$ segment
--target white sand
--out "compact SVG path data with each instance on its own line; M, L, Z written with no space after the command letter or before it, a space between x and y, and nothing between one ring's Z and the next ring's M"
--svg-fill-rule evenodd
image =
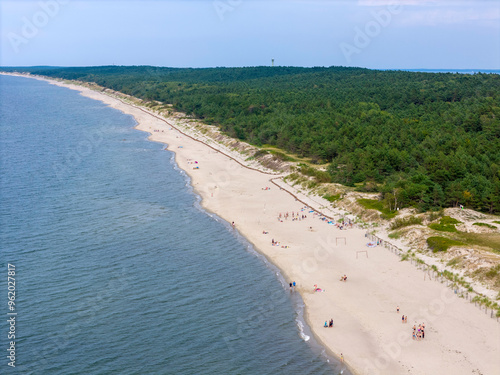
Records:
M176 163L192 177L192 185L201 196L204 207L230 222L234 221L237 230L255 245L256 249L281 269L287 280L295 280L306 306L306 318L314 334L335 355L343 354L345 362L358 374L500 374L500 323L466 301L455 296L451 290L434 280L424 279L424 273L382 247L368 248L364 231L357 229L341 230L314 217L312 213L299 211L304 205L268 181L272 176L247 169L203 144L192 140L172 129L169 125L138 109L106 95L79 86L56 83L79 91L87 97L103 101L111 106L135 117L138 123L137 129L152 133L149 139L168 144L168 149L176 153ZM289 211L308 215L307 219L299 221L286 220L282 223L277 220L278 214ZM424 322L426 326L424 341L412 341L412 325ZM334 319L334 328L323 329L324 321ZM271 246L271 238L291 247ZM313 293L313 284L325 289L320 293ZM401 314L408 315L408 324L401 324ZM348 282L340 282L339 277L347 273ZM368 255L361 253L356 256L356 252L366 250ZM346 244L341 240L336 237L345 237ZM398 305L401 313L395 312ZM271 190L261 190L268 186Z

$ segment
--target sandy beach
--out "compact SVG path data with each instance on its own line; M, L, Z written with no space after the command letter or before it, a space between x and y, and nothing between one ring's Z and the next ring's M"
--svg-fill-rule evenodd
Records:
M174 152L177 164L190 176L193 187L202 198L202 206L230 223L264 255L281 270L287 281L295 281L305 304L306 320L317 339L335 356L342 357L352 371L361 374L500 374L500 323L465 300L457 297L446 285L432 279L382 246L367 248L366 231L355 227L342 228L321 219L320 211L336 220L343 215L331 209L324 213L320 207L326 203L317 197L299 197L300 201L287 192L292 189L275 175L245 167L241 156L234 155L238 162L216 150L218 146L213 144L209 146L175 130L182 127L175 118L162 120L147 111L102 93L80 86L53 81L48 82L80 91L82 95L105 103L135 118L138 123L137 129L150 133L150 140L166 144L168 149ZM425 323L425 340L412 340L412 326ZM333 328L323 328L324 323L332 318L334 323ZM344 273L347 277L347 282L339 281ZM408 316L407 323L402 323L402 315ZM314 291L314 284L323 291ZM280 245L271 245L274 240Z

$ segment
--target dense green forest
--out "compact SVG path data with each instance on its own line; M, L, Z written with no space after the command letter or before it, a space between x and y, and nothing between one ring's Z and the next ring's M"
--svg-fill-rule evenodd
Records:
M496 74L477 74L425 73L398 71L381 71L356 68L333 67L327 68L269 67L187 69L170 68L106 66L82 68L17 68L17 70L53 77L88 81L147 100L156 100L171 104L178 110L192 115L209 124L216 124L227 134L256 145L269 144L310 159L315 163L329 163L328 171L332 181L367 191L377 191L394 207L414 206L422 210L427 210L459 205L490 213L500 213L500 76Z

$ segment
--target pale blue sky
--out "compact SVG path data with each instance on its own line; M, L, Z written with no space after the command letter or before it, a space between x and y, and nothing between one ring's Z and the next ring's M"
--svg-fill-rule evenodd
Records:
M270 65L272 57L277 65L310 66L327 66L336 65L388 69L430 68L435 69L500 69L500 2L493 0L459 1L445 0L355 0L348 1L322 0L232 0L80 1L64 0L10 1L0 0L1 21L0 28L0 66L55 65L59 66L120 65L148 65L180 67L239 66Z

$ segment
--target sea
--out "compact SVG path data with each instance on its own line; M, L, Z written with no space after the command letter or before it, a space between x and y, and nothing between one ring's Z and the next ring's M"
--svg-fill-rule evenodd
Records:
M486 74L500 74L500 70L498 69L450 69L400 69L403 71L413 72L432 73L448 73L467 74L472 75L481 73Z
M350 374L346 367L327 354L311 334L303 318L303 304L298 293L289 292L288 280L225 221L200 207L200 198L192 188L188 176L176 166L173 153L164 150L164 145L148 141L146 133L135 130L134 118L71 90L29 78L0 76L0 275L1 281L0 374Z

